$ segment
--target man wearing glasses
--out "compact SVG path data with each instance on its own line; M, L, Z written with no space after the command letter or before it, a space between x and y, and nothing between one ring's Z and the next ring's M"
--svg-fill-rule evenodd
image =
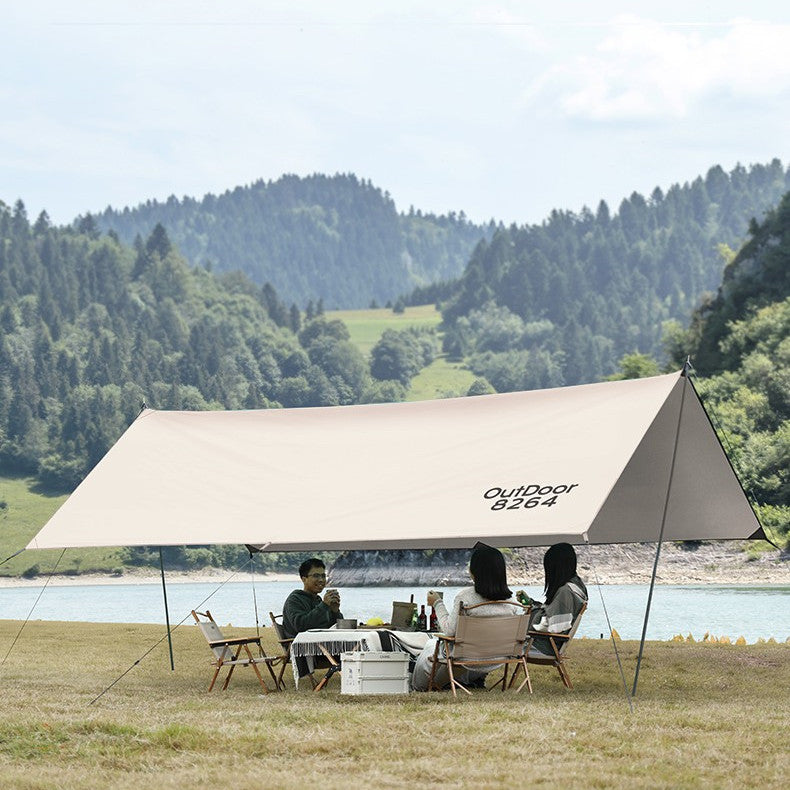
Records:
M340 611L340 597L338 591L331 589L326 591L322 599L321 594L327 584L326 569L323 561L317 558L310 558L300 565L299 572L303 585L303 589L297 589L290 593L284 604L282 623L286 638L292 638L302 631L318 628L328 628L344 616Z

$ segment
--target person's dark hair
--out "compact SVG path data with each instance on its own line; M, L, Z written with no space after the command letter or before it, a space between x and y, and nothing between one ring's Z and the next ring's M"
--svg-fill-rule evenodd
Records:
M307 577L313 568L321 568L325 569L325 564L321 559L313 557L306 560L299 565L299 575L303 578Z
M473 549L470 559L469 569L474 579L474 589L482 597L487 600L506 600L512 598L512 592L507 586L505 559L501 552L497 549L482 543L478 542Z
M544 556L545 585L544 589L545 599L545 604L549 604L553 599L559 589L577 574L577 558L575 550L570 543L559 543L551 546L546 552Z

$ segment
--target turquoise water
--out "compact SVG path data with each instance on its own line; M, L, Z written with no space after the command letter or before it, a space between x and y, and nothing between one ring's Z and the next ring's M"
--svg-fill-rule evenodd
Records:
M647 639L666 640L679 633L701 639L706 631L716 636L743 637L749 642L771 637L784 642L790 635L790 585L659 585L654 589ZM165 623L161 584L131 584L123 585L50 586L43 590L37 587L0 588L0 619L39 620L157 623ZM192 623L191 608L210 609L218 623L244 627L255 627L255 598L260 624L269 624L269 610L279 614L286 595L295 587L293 582L264 582L259 580L253 585L250 581L221 584L191 583L170 583L167 588L171 627L182 621ZM589 586L590 603L578 633L593 639L608 634L604 605L614 627L623 639L640 639L648 591L648 585ZM393 600L408 601L411 594L418 603L425 600L426 589L414 587L378 587L374 588L340 588L343 614L363 621L375 615L389 621ZM451 601L459 587L443 588L445 600ZM530 596L540 597L542 590L537 587L525 587ZM31 608L40 594L40 599L31 614Z

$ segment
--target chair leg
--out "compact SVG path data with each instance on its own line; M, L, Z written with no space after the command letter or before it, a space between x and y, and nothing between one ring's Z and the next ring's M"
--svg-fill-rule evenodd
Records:
M521 662L517 666L513 673L511 680L511 686L519 668L523 668L525 674L525 678L515 691L519 693L523 688L526 683L527 686L531 695L533 692L529 672L526 660L526 658L522 656Z
M464 691L467 695L471 696L471 691L463 686L460 682L455 679L454 675L452 658L448 656L447 663L453 697L457 699L456 687Z
M438 655L440 644L439 640L436 640L436 645L431 663L431 670L428 682L427 689L429 691L435 690L434 683L435 675L438 664Z
M314 688L314 692L318 692L322 690L326 685L331 677L340 669L339 665L331 665L323 677Z
M559 661L556 665L561 678L563 683L565 687L572 690L573 688L569 675L564 665L564 661Z
M452 659L448 656L447 663L448 671L450 680L451 688L454 698L457 698L456 686L456 682L454 677L453 664Z
M226 690L228 686L234 671L236 665L231 663L228 674L222 687L222 690ZM232 658L233 661L236 661L241 653L242 648L247 646L240 646L235 654ZM249 650L247 647L247 651L249 655Z
M274 684L276 692L280 690L280 684L277 677L274 672L272 662L267 659L265 662Z
M277 678L277 687L281 690L285 690L285 684L283 680L283 676L285 668L287 665L288 661L283 655L280 659L281 663L281 666L279 674Z
M511 674L510 683L509 681L508 688L512 688L519 672L522 668L521 663L518 663L515 668Z
M253 668L260 684L263 689L264 694L269 694L270 690L267 686L260 672L257 667L257 665L253 663L251 665Z
M209 686L208 691L211 692L214 686L222 666L222 664L218 664Z
M257 664L253 662L251 664L260 683L263 689L265 694L270 693L270 690L264 681L263 677L258 669Z
M330 654L322 644L318 644L319 648L330 663L330 666L324 676L318 684L314 686L314 692L318 692L324 688L331 677L340 669L340 665L335 658L335 657Z

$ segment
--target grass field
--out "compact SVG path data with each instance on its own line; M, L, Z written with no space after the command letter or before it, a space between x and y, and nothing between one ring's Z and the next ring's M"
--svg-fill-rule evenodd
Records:
M376 309L335 311L325 313L328 319L341 319L349 329L352 342L367 356L384 331L388 329L402 330L412 326L440 328L441 316L433 304L406 308L402 314L394 314L391 309L380 308ZM460 363L451 363L444 356L440 356L430 365L422 370L412 381L406 400L413 401L449 397L464 396L475 379L475 375Z
M403 313L394 313L391 309L385 308L358 310L327 311L325 315L328 320L337 319L342 320L348 328L352 341L366 357L386 329L402 330L412 326L421 327L438 327L441 321L441 315L434 305L406 307Z
M440 356L430 365L423 369L412 379L406 400L413 401L449 397L458 397L465 396L476 376L460 363L449 362L444 356Z
M0 476L0 500L3 504L0 515L0 561L24 547L28 542L66 499L66 494L53 494L41 489L34 478L15 476ZM117 549L107 548L73 549L66 553L63 563L58 566L58 572L109 572L120 564ZM43 575L50 572L61 554L61 550L42 550L33 552L25 552L0 566L0 576L17 576L37 565Z
M228 691L207 693L209 649L195 626L183 626L174 633L176 671L170 672L164 641L94 703L89 703L164 636L162 626L30 622L0 668L4 699L0 733L0 787L19 788L211 788L219 786L345 788L355 786L398 788L411 784L423 787L703 788L785 787L790 770L787 730L790 720L790 646L769 644L741 647L715 644L647 643L634 712L629 712L610 642L579 640L570 655L574 691L565 691L553 669L533 667L534 695L481 691L455 702L449 693L375 697L340 696L337 677L325 693L314 695L305 682L295 692L288 667L289 690L263 696L250 669L238 670ZM19 633L20 623L0 620L0 662ZM637 644L625 641L620 647L628 678L632 675ZM264 644L270 653L276 652L270 629L263 629Z

